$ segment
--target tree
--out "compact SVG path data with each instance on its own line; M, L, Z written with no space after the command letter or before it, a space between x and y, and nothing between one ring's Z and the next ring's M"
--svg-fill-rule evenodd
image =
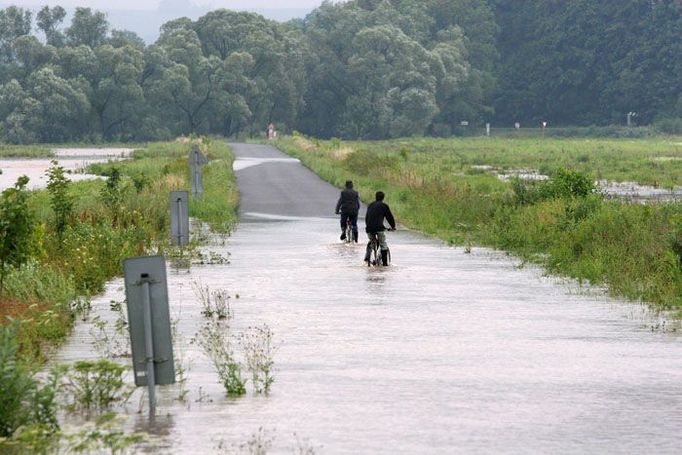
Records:
M56 63L58 60L58 53L55 47L48 45L44 45L34 36L23 36L16 39L14 43L14 48L16 57L17 75L20 74L22 79L26 78L31 74L44 66Z
M206 123L208 110L219 89L223 65L218 57L204 57L201 51L201 44L195 32L180 26L164 33L159 40L159 44L164 50L169 61L168 67L162 69L162 74L150 84L149 92L151 99L155 100L157 106L168 109L167 115L170 120L175 120L183 133L187 134L199 132Z
M28 206L28 194L26 187L29 180L25 175L18 178L13 188L6 189L0 195L0 296L3 292L5 275L11 267L18 267L25 263L31 257L31 238L35 222L34 217Z
M32 13L27 9L11 6L3 10L0 9L0 63L12 63L14 60L14 52L13 48L14 42L18 37L29 35L31 31Z
M131 138L131 130L144 104L144 94L139 82L144 68L144 55L142 51L129 45L117 49L108 44L95 48L96 70L90 80L90 103L98 118L101 137L110 140L117 133Z
M79 138L87 128L87 117L91 108L83 88L77 81L60 78L49 66L32 73L26 81L24 90L26 95L21 104L13 113L23 116L23 121L19 126L32 133L42 142L59 142Z
M91 8L77 7L70 26L66 30L66 35L67 43L71 46L85 45L91 48L95 48L106 41L109 25L105 14L99 11L93 12Z
M60 6L56 6L52 8L45 6L37 13L37 26L45 35L47 44L57 47L63 46L65 41L65 35L58 29L66 16L66 10Z
M438 112L435 95L437 86L437 78L433 70L439 63L434 55L406 35L398 28L391 26L378 26L364 29L357 34L353 42L354 53L349 60L349 74L355 85L355 93L348 98L346 111L342 127L347 135L373 139L424 134L425 130Z

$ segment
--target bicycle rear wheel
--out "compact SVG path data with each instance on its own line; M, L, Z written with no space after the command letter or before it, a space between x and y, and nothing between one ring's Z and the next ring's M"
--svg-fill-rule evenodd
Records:
M374 266L381 266L381 253L379 241L378 236L373 235L371 242L370 260L370 264Z

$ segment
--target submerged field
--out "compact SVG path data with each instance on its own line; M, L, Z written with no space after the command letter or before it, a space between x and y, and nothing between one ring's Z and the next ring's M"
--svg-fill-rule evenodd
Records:
M450 243L464 245L478 244L505 250L545 266L549 271L595 284L606 284L612 293L648 303L659 309L682 311L682 207L677 203L639 205L619 200L606 200L591 187L595 180L626 181L661 187L682 186L682 141L674 139L637 140L515 139L416 139L370 142L317 141L299 137L282 138L277 144L281 149L298 158L328 181L340 187L346 179L353 179L365 202L372 200L375 190L387 192L387 201L402 224L436 235ZM530 182L518 179L500 180L495 171L533 170L554 178L547 182Z

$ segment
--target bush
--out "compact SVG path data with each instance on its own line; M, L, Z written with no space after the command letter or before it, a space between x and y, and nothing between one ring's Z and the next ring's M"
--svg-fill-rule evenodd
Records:
M658 120L654 123L654 127L659 131L666 134L677 135L682 135L682 118L667 118Z
M35 221L28 205L28 194L26 187L29 180L27 176L21 176L13 188L8 188L0 194L0 296L2 295L5 276L9 267L16 267L22 265L30 258L31 250L31 242Z
M558 169L550 180L542 181L528 181L517 178L511 180L512 189L515 196L515 203L519 205L524 205L533 204L545 200L558 198L561 199L568 199L585 197L594 193L595 189L594 184L590 178L585 175L575 171Z
M11 437L19 427L30 425L39 425L45 430L51 433L59 429L56 414L56 376L52 375L46 385L41 387L33 377L33 372L19 360L17 337L18 322L5 326L0 326L0 437Z

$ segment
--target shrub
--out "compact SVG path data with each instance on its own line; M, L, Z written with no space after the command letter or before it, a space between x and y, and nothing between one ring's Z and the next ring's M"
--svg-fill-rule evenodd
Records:
M658 120L654 123L654 127L659 131L666 134L678 135L682 135L682 118L667 118Z
M117 404L125 404L132 393L132 389L126 385L123 379L125 368L118 364L105 359L94 361L80 361L75 363L69 371L69 382L68 393L69 409L76 411L91 411L102 412Z
M35 220L28 206L28 194L26 187L29 180L27 176L21 176L13 188L8 188L0 194L0 296L4 288L4 280L8 267L21 265L29 259L31 254L31 242Z
M73 197L69 195L69 186L70 180L65 177L65 171L63 167L58 165L58 162L53 160L52 165L47 172L48 179L47 190L50 194L50 203L55 216L54 228L57 234L58 243L61 248L64 232L66 228L68 219L71 214L73 207Z
M32 371L20 361L18 353L17 333L18 321L6 326L0 326L0 437L11 437L19 427L27 425L40 425L46 432L53 433L59 428L56 416L56 403L57 377L56 373L51 374L47 384L42 386L34 379Z

